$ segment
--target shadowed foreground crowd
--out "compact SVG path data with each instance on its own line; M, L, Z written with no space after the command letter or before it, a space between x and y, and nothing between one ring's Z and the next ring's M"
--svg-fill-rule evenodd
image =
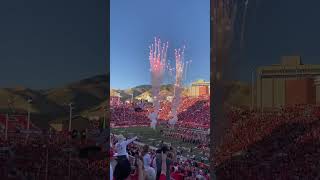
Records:
M0 141L0 179L25 180L46 179L51 180L64 179L91 180L106 179L108 173L107 169L108 165L107 155L108 151L105 145L109 142L107 136L101 138L106 139L105 142L101 141L97 144L97 140L88 138L89 132L85 133L85 131L79 132L75 131L71 132L54 132L44 131L34 134L27 134L17 131L15 132L11 131L8 134L8 138L6 141L4 134L1 134Z
M243 108L235 108L230 110L227 117L231 125L228 131L225 135L221 144L214 154L210 154L216 170L217 179L288 179L298 180L303 179L320 179L320 107L309 105L297 105L295 106L278 109L274 109L264 113L253 111Z
M320 179L320 166L319 162L320 156L320 108L316 106L302 105L271 110L263 113L249 110L244 108L232 108L227 114L227 119L231 125L223 136L223 140L214 153L211 154L212 162L216 172L217 179ZM47 179L83 179L105 179L109 169L106 155L109 151L104 146L100 146L94 156L80 155L81 149L90 146L97 147L96 142L81 138L81 134L78 138L70 138L70 134L62 132L50 134L31 135L27 138L25 134L19 133L10 133L7 141L2 134L0 140L0 179ZM202 164L197 164L193 161L180 157L175 153L175 149L162 145L154 150L146 146L145 147L129 144L126 148L129 164L123 169L116 169L117 138L113 138L113 153L111 153L113 168L113 177L119 176L119 172L127 172L130 179L210 179L208 172L208 167ZM198 103L190 108L203 106L202 102ZM209 124L209 119L207 119L203 124ZM168 132L167 136L172 136L172 132ZM179 135L173 135L179 139ZM183 113L188 109L179 112Z
M111 138L112 146L110 155L111 159L111 163L110 170L112 179L117 180L160 180L172 180L170 179L179 180L191 180L195 179L204 180L210 180L209 167L202 163L196 162L178 155L176 149L175 149L164 144L159 145L158 149L152 149L147 145L139 145L131 143L137 138L127 140L122 136L120 134L120 138L117 136L112 136ZM124 147L126 150L122 151Z

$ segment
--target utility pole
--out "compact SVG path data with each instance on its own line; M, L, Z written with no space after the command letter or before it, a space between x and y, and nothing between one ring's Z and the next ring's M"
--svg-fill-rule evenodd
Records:
M131 95L131 101L133 104L133 92Z
M6 121L5 125L6 123L5 136L5 140L9 139L8 138L8 122L9 116L10 115L6 114Z
M71 125L72 127L72 115L73 103L69 103L69 114L70 112L69 117L69 132L71 132L71 127L72 129Z
M30 129L30 121L31 107L32 99L30 98L27 100L28 104L28 113L27 128L28 132Z
M254 106L254 71L252 71L252 73L251 77L252 75L251 80L251 110L253 110Z

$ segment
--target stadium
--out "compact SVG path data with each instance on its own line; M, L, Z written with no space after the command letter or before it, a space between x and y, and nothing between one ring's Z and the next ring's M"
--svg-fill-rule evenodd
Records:
M0 97L2 100L0 104L0 125L1 129L0 144L0 155L1 159L0 172L1 179L81 179L105 179L107 172L108 163L107 148L109 132L105 116L105 90L106 88L105 75L101 75L85 79L79 82L75 82L67 85L61 88L55 88L45 91L32 90L27 88L4 88L0 89ZM94 93L97 97L88 96L84 96L85 91L87 94ZM83 87L90 87L88 90L84 90ZM56 100L56 103L52 103L52 99ZM91 105L88 101L94 102Z
M110 158L110 179L148 179L152 180L165 179L210 179L209 165L210 103L210 34L209 7L210 1L197 2L193 1L183 2L183 9L181 2L167 0L151 4L150 1L143 0L135 3L130 2L124 3L113 1L111 5L110 77L110 126L111 136L110 145L111 149ZM152 9L165 9L166 13L156 12Z
M95 127L93 123L85 130L79 131L75 129L72 131L65 130L63 131L45 130L40 129L33 125L27 128L27 116L20 115L18 116L12 116L0 115L1 125L6 124L2 130L1 141L1 177L6 177L10 179L61 179L65 178L70 179L103 179L107 173L106 167L108 162L105 156L107 152L106 143L101 140L100 136L102 131L100 127ZM105 134L103 139L106 141L108 134Z
M211 155L211 163L215 166L216 176L220 179L233 179L237 176L241 175L241 179L270 179L276 177L280 179L317 179L320 177L317 160L319 156L319 130L320 108L319 103L316 98L320 92L317 89L317 84L319 65L303 64L298 56L285 56L282 60L282 64L258 67L257 70L257 80L251 84L231 83L224 88L229 90L226 101L226 105L224 109L225 117L222 122L227 130L220 134L222 141ZM284 71L278 72L278 70L288 70L291 74Z
M311 7L315 4L309 4L305 6L287 1L280 5L274 1L257 1L213 0L211 4L212 8L211 15L212 26L211 33L212 51L211 76L214 82L214 90L212 94L215 99L211 102L215 116L210 122L214 125L211 131L211 147L210 162L216 179L319 179L319 128L320 109L319 102L319 61L317 56L313 61L306 53L315 46L311 43L316 32L310 33L298 28L289 28L291 19L301 18L301 14L307 14L313 11ZM303 16L303 22L313 16ZM295 11L304 12L297 15ZM245 81L239 77L246 76ZM295 36L287 35L294 32ZM298 40L294 37L304 37ZM271 8L276 4L277 9ZM283 18L279 23L279 17ZM304 55L303 59L298 55ZM246 66L241 68L242 63ZM310 34L310 38L305 37Z
M139 86L135 88L131 88L131 92L141 92L135 96L124 93L128 91L111 90L112 94L110 103L111 107L110 111L111 115L111 133L113 146L116 144L118 135L122 135L129 139L136 136L139 138L128 146L128 152L130 156L130 162L134 162L135 156L147 144L150 148L151 159L156 158L156 150L164 145L175 151L169 152L175 154L176 160L171 165L179 170L171 172L172 176L179 176L187 178L193 178L197 175L209 178L209 143L208 139L210 130L210 103L209 92L210 84L202 80L193 83L185 89L178 111L178 121L173 128L169 124L172 102L170 91L174 88L169 85L165 85L161 88L163 97L160 103L159 120L156 130L150 128L150 120L148 116L153 110L153 106L152 102L148 102L149 98L148 93L151 87L147 86Z
M210 117L210 83L203 80L194 81L190 86L184 84L188 74L187 69L191 67L191 61L185 61L184 58L185 47L181 49L175 49L174 54L174 68L170 68L172 65L167 60L168 43L161 43L161 39L155 38L153 43L149 48L150 77L151 85L140 85L132 88L122 89L110 88L110 120L111 136L110 145L111 149L110 174L111 179L128 179L142 178L146 176L151 180L158 179L210 179L209 167L209 151ZM118 78L123 74L113 74L113 80ZM165 85L165 78L168 78L170 83ZM133 63L133 67L139 69L144 70ZM136 75L136 79L143 79L143 77ZM128 80L121 83L129 83ZM111 86L115 85L111 81ZM144 72L148 73L147 68Z

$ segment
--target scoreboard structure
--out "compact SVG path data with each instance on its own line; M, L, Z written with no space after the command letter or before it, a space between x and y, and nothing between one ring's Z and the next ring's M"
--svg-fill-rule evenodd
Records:
M257 69L256 84L256 107L259 109L279 107L288 106L298 104L320 104L320 65L314 65L302 64L300 56L286 56L282 58L282 64L260 67Z
M204 80L200 80L198 81L197 81L191 84L191 87L189 89L189 96L197 97L198 96L205 96L210 95L210 82L205 82Z

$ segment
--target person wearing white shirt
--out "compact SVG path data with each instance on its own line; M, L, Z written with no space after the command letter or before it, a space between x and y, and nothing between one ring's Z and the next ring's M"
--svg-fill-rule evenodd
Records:
M143 158L144 166L146 168L150 166L151 164L151 157L149 153L149 147L148 145L144 145L142 149L142 150L141 154Z
M114 177L117 179L125 179L130 175L131 171L131 167L130 163L128 159L127 146L131 143L137 139L137 137L131 138L133 139L125 140L125 139L123 135L120 135L117 137L118 141L115 145L116 155L115 155L116 157L117 165L116 165L113 173L113 177Z
M138 139L137 136L131 139L127 140L126 141L123 135L119 135L118 137L118 141L115 146L116 151L117 155L115 155L119 157L122 156L126 156L128 158L127 148L128 144L129 144Z

